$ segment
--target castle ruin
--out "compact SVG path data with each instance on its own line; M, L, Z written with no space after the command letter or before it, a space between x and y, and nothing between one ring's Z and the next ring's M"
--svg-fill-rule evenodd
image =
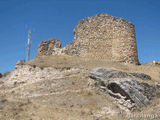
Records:
M74 40L61 50L64 53L68 55L75 56L86 57L96 59L101 59L114 61L123 62L127 63L138 64L138 60L137 49L136 39L134 25L124 19L111 16L105 13L104 13L93 16L84 19L79 22L74 30Z

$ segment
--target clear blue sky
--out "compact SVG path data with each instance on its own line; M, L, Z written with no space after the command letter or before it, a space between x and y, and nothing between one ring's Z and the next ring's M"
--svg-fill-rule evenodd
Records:
M140 62L146 62L154 60L160 60L160 0L0 0L0 72L3 73L11 70L14 68L16 61L25 59L26 53L27 33L28 29L32 29L33 31L31 36L32 40L31 51L31 58L33 59L36 54L39 43L43 40L46 40L53 37L58 39L62 41L62 45L63 47L67 44L73 40L73 30L76 25L78 21L86 17L92 16L96 14L105 12L113 16L121 17L133 23L135 26L138 48L138 53Z

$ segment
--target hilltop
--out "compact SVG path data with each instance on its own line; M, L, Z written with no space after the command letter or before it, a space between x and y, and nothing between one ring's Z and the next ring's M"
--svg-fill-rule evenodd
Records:
M7 73L0 78L0 119L5 120L11 119L16 120L122 120L126 119L132 115L143 115L143 119L156 118L158 119L160 110L160 64L157 60L150 63L143 64L139 64L137 52L136 42L133 24L121 18L117 18L106 14L99 14L85 19L79 22L75 30L75 37L73 41L62 49L60 40L54 38L49 40L43 41L39 44L38 52L34 59L26 62L21 60L17 62L14 70ZM111 28L106 35L104 34L100 38L101 30L105 33L105 31L109 25ZM96 33L97 26L101 29ZM93 28L94 34L89 32ZM113 25L115 29L111 29ZM148 116L145 118L144 114ZM101 26L105 25L104 28Z
M151 84L155 84L160 83L159 75L160 67L156 65L144 65L136 66L134 65L115 62L94 60L70 56L42 56L21 65L17 65L15 70L10 73L5 77L2 78L0 87L1 91L0 97L1 101L1 119L9 119L9 118L22 120L33 119L33 120L46 119L46 120L50 119L55 120L59 119L66 120L91 120L98 119L102 120L107 118L112 120L121 119L119 115L120 111L128 114L131 113L137 113L156 114L159 112L160 102L159 104L160 98L158 90L157 92L157 96L145 107L132 111L120 104L111 96L98 89L95 85L95 81L88 77L93 68L100 67L108 68L129 73L134 72L139 72L144 73L151 76L152 80L145 80L137 79L140 81Z

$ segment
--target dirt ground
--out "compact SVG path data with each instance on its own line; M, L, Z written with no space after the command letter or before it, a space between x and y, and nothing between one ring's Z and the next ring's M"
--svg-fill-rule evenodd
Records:
M137 65L139 66L129 64L100 60L85 58L66 56L41 56L27 62L20 68L16 69L5 77L0 79L0 120L122 120L129 118L145 120L149 118L133 118L133 115L139 115L143 114L150 115L154 115L155 119L157 114L160 116L160 89L157 93L157 96L149 105L145 107L132 112L126 108L117 104L115 100L110 96L100 91L97 91L94 85L94 81L88 77L89 73L96 67L103 67L126 72L141 72L151 76L153 80L143 80L143 81L151 84L160 83L160 66L148 64ZM120 113L124 113L122 118ZM46 70L51 70L52 72L48 71ZM16 82L12 82L16 80Z

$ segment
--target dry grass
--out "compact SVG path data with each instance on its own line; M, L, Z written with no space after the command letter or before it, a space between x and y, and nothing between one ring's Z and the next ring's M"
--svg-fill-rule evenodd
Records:
M64 74L65 78L57 80L45 80L41 82L24 86L24 90L31 90L31 94L35 93L39 93L39 89L44 91L40 94L46 93L48 94L52 91L56 91L61 92L60 90L64 91L68 90L71 92L64 92L64 94L45 96L41 96L37 98L31 98L31 103L22 106L23 111L19 111L22 109L18 109L19 115L21 117L15 117L12 115L13 111L9 111L10 118L17 118L17 120L21 119L28 120L25 116L34 120L42 119L49 119L56 120L60 119L65 120L92 120L95 114L99 114L101 111L103 115L100 120L105 120L108 118L112 120L121 120L126 118L120 118L119 114L120 108L114 103L114 99L108 95L103 95L103 93L98 93L91 87L87 86L88 79L87 77L90 72L93 69L97 67L104 67L122 71L129 72L140 72L145 73L151 76L153 80L145 80L145 82L153 83L156 81L160 82L160 67L156 66L153 66L145 64L137 66L135 65L121 63L109 61L92 59L68 56L39 56L32 60L25 63L25 64L34 65L42 68L45 67L53 67L59 69L66 69L68 70L72 68L81 68L87 70L83 73L77 73L67 72ZM137 112L136 110L135 114L144 113L157 113L159 109L160 105L160 92L158 91L157 93L159 96L153 100L151 104ZM60 87L56 86L49 86L51 82L59 82ZM16 96L11 94L10 97L8 93L6 97L16 99ZM110 108L103 114L102 108ZM23 102L18 103L13 101L12 105L18 105ZM0 114L5 118L4 113ZM43 84L48 83L46 87ZM111 112L116 113L116 114L112 115ZM2 96L4 95L0 95L0 97ZM78 92L75 91L78 90Z
M26 63L27 64L35 65L41 67L52 67L50 66L57 68L74 68L72 67L79 68L92 69L96 67L117 67L125 69L127 69L123 64L112 62L111 61L99 60L92 59L79 57L67 56L60 56L56 55L54 56L45 56L37 57L34 59Z
M67 56L60 56L56 55L54 56L41 56L37 57L34 59L30 61L25 63L26 64L35 65L41 67L54 67L58 69L64 69L77 68L88 69L90 71L97 67L104 67L113 69L128 72L140 72L145 73L151 76L152 77L152 81L155 81L160 82L160 67L158 66L154 66L145 64L139 65L135 65L123 63L109 61L101 60L92 59L79 57Z

